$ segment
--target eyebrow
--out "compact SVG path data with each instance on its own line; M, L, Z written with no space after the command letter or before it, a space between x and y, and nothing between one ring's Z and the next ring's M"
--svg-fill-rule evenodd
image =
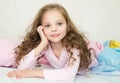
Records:
M54 22L62 22L60 21L65 22L66 22L64 18L62 19L57 20ZM44 24L51 24L48 22L44 22L46 23L41 23Z
M57 22L62 21L66 22L65 19L61 19L59 20L55 21Z

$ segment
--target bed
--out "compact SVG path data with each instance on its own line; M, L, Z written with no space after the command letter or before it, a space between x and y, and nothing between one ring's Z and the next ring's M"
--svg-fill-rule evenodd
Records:
M120 76L114 76L102 75L90 74L86 76L83 76L77 75L74 81L70 82L56 81L48 80L40 78L24 78L20 79L12 78L7 77L6 74L10 71L15 69L11 68L0 67L0 83L41 83L39 82L44 83L120 83ZM47 66L42 66L44 68Z

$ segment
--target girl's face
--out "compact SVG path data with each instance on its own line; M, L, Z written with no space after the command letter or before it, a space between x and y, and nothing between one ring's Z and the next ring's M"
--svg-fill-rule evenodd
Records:
M53 43L57 43L61 42L61 40L65 37L66 33L66 26L67 28L66 22L63 16L59 11L55 10L49 10L51 11L47 11L44 15L42 21L42 25L44 28L44 32L48 40Z

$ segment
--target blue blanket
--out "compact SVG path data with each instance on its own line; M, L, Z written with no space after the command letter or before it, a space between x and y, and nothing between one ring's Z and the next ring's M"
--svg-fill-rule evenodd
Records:
M108 41L104 43L105 49L104 47L103 51L99 54L97 59L99 64L98 65L97 67L91 68L91 73L98 74L113 75L120 75L120 48L110 48L109 45L109 41Z

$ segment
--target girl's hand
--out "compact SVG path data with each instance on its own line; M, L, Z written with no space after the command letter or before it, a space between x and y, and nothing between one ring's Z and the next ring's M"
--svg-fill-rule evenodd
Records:
M41 38L41 40L40 44L36 47L35 52L35 57L38 57L43 50L48 46L49 42L45 35L43 29L45 28L42 26L38 26L37 31L39 34Z
M18 78L16 79L25 78L38 77L43 77L43 73L42 70L37 70L33 69L35 70L14 70L8 73L7 76L11 78L14 77Z
M34 77L31 70L15 70L10 72L6 75L11 78L12 77L16 77L17 79L22 78L27 78Z
M42 26L38 26L37 31L39 34L41 38L41 43L45 43L43 44L48 45L48 40L45 35L43 31L44 27Z

